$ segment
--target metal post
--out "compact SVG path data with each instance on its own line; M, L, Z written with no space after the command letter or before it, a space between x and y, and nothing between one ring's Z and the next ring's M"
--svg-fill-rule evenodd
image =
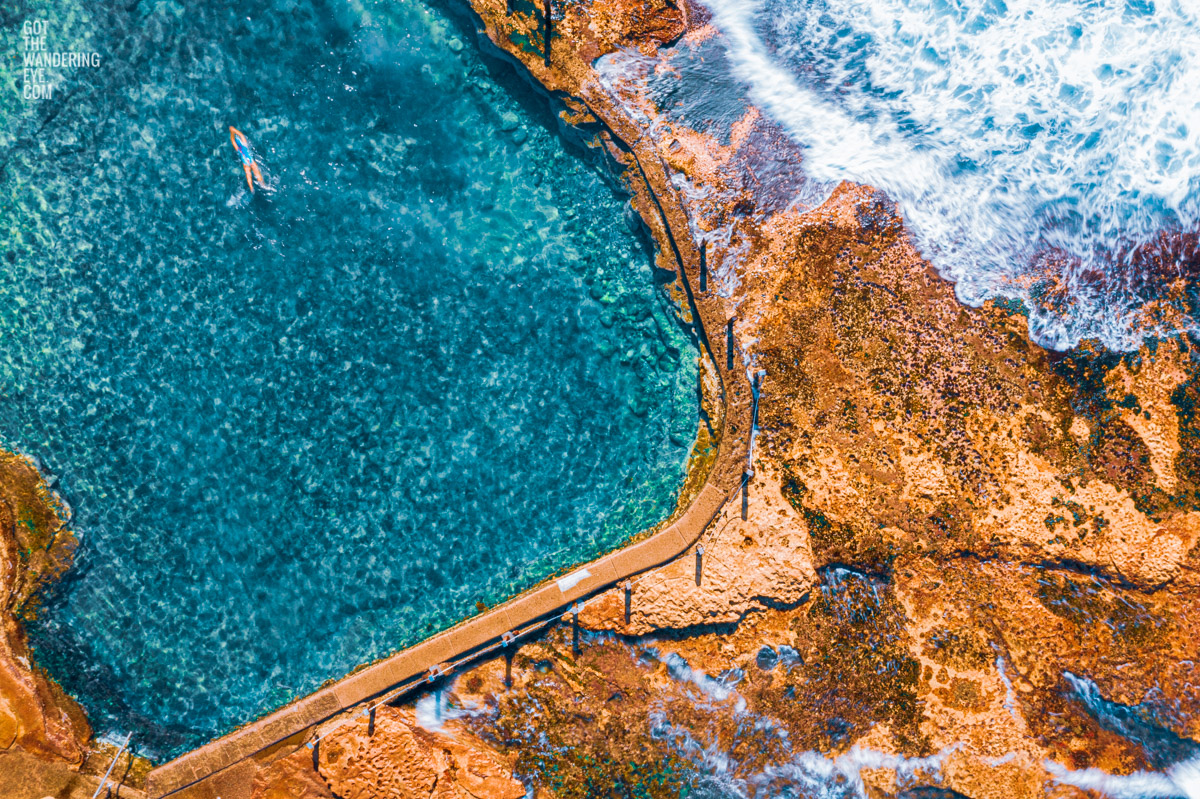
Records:
M727 323L726 334L727 332L727 370L733 370L734 366L734 351L735 347L734 334L734 319L730 318Z
M708 274L706 253L707 249L707 243L703 238L700 242L700 264L699 287L701 292L707 292Z
M579 641L580 637L579 626L579 603L575 602L572 607L573 625L573 641L572 646L573 654L577 657L580 653L580 648Z
M624 584L625 614L625 623L626 625L630 624L631 620L632 594L632 582L627 580Z
M311 747L312 751L312 764L314 771L319 771L319 751L320 739L318 739L313 742Z
M749 470L743 473L743 485L741 509L741 520L748 520L749 485L752 474Z
M701 586L702 576L702 557L704 553L704 545L700 545L696 547L695 562L695 582L697 586Z
M505 684L506 688L512 688L512 663L514 655L513 646L515 639L515 634L511 632L505 632L502 636L506 663L505 674Z
M375 731L376 711L376 707L371 707L368 716L368 729L367 731L368 737L372 737Z

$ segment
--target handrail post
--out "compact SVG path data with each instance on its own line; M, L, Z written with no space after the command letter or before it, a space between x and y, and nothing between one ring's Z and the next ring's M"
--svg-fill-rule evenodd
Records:
M727 321L726 332L727 360L727 370L733 370L734 366L734 352L735 348L734 327L734 318L732 317Z
M504 654L506 663L504 683L506 688L512 688L512 663L514 655L514 644L516 637L514 633L510 631L503 633L502 638L504 649Z
M572 606L572 647L573 655L578 657L580 653L579 613L580 609L579 603L577 600Z

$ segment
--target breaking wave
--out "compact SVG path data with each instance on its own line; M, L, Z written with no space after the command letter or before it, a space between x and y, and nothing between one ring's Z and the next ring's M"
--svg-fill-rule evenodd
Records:
M854 180L881 188L897 200L922 252L955 287L961 301L975 306L994 296L1021 299L1029 312L1031 336L1045 347L1065 349L1091 337L1118 351L1136 348L1143 337L1196 329L1195 296L1176 296L1171 314L1147 304L1164 298L1167 286L1178 276L1193 277L1198 265L1193 233L1200 227L1200 6L1175 0L946 0L705 0L737 76L749 84L752 97L805 148L805 172L818 180Z

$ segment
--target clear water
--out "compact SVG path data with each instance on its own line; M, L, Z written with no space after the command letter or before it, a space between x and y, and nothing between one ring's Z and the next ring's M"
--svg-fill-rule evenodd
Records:
M100 731L132 730L142 751L164 757L193 746L369 661L427 636L665 518L673 507L698 419L696 353L653 281L646 245L626 224L626 204L585 160L564 150L545 105L515 74L482 61L469 24L419 0L391 0L363 5L285 0L248 10L235 2L133 4L85 11L63 0L0 16L5 52L19 52L22 20L47 19L50 50L97 50L103 65L63 75L65 103L3 99L0 296L0 437L46 462L72 506L82 545L73 574L56 589L31 629L38 659L82 702ZM251 197L228 137L230 123L247 133L260 155L270 189Z
M1198 262L1190 244L1166 248L1163 264L1143 255L1160 245L1159 233L1181 234L1200 230L1200 7L1186 0L708 0L734 73L749 85L751 97L780 122L805 149L804 170L822 181L854 180L881 187L897 200L923 251L968 304L1003 295L1024 300L1035 340L1060 350L1090 336L1115 349L1135 348L1144 335L1198 329L1193 314L1162 321L1139 314L1148 300L1162 298L1164 285L1178 273L1194 274Z

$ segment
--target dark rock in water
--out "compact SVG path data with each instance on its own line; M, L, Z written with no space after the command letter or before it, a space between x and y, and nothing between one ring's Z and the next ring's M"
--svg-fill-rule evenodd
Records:
M631 208L624 211L623 218L627 226L630 231L636 233L640 231L642 222Z
M757 654L756 663L759 668L764 671L771 671L779 664L780 657L775 650L768 646L764 645Z
M858 222L866 231L879 232L896 223L897 215L895 203L881 191L876 190L869 196L868 200L857 207L855 211Z

